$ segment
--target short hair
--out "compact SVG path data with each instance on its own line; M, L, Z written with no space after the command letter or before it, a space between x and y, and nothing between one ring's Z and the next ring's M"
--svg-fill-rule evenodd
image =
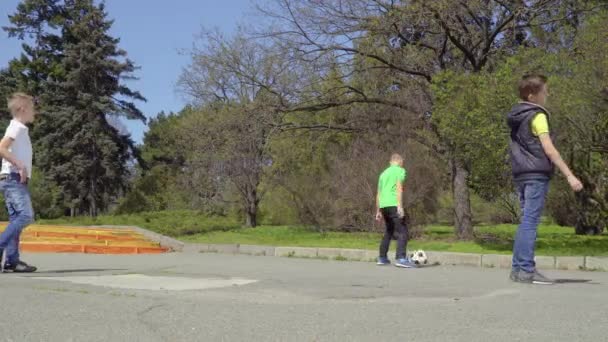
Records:
M7 100L7 106L9 110L13 116L17 113L25 101L33 104L34 100L35 99L31 96L21 92L16 92L11 95Z
M389 161L394 162L401 162L403 161L403 157L399 154L397 153L395 153L391 155L391 160Z
M528 74L523 76L519 83L518 87L519 95L522 100L527 101L530 95L535 95L541 92L544 86L548 81L547 77L541 74Z

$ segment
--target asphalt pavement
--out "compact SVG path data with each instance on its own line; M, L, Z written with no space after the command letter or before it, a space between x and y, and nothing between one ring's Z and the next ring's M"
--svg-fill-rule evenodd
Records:
M1 310L0 341L336 341L608 341L608 272L546 271L547 275L556 278L560 283L553 286L516 284L508 281L508 270L437 266L411 270L376 266L372 263L235 255L189 253L170 253L159 255L25 254L23 259L39 267L39 272L30 275L0 274Z

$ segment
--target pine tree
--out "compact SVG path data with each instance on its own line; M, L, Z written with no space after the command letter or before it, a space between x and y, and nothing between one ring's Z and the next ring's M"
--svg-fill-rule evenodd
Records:
M53 1L28 0L20 4L15 15L9 17L13 26L5 29L13 36L22 39L29 37L34 41L34 46L24 45L24 53L20 59L11 63L10 73L15 77L26 79L19 83L21 87L39 96L43 103L43 114L34 131L36 142L36 164L60 186L65 204L71 209L71 213L87 213L93 216L107 209L110 201L121 193L127 186L129 173L128 162L139 155L131 137L122 134L108 122L110 115L145 121L145 117L131 100L145 100L141 94L123 85L121 80L133 78L132 74L136 69L134 63L126 57L126 52L118 47L119 40L107 34L113 23L108 19L103 3L97 4L92 0L75 0Z

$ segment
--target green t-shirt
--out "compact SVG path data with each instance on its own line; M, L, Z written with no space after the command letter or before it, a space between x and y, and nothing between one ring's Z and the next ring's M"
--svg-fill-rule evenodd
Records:
M397 165L391 165L381 173L378 183L379 203L379 208L394 207L398 206L397 193L397 186L398 182L403 183L407 177L407 173L405 169Z

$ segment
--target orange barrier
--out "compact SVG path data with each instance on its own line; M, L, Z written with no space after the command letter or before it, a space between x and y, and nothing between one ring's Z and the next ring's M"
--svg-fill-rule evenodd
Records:
M150 240L141 234L131 229L113 228L81 227L37 225L31 225L23 231L21 238L20 249L25 252L54 253L82 253L105 254L156 254L168 252L168 248L162 246L158 243ZM4 230L6 223L0 223L0 231Z

